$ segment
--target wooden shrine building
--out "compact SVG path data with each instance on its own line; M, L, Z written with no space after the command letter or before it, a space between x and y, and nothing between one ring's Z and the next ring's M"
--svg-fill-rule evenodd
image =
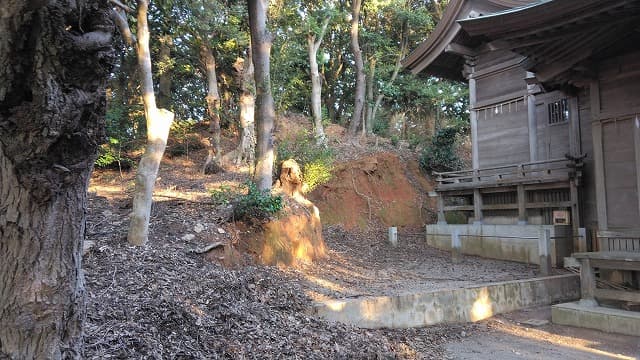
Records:
M472 149L472 169L438 174L439 224L445 223L445 211L457 211L468 214L468 224L501 225L541 225L568 224L573 231L568 251L616 250L640 253L640 89L640 0L451 0L435 31L404 60L404 66L413 72L469 82ZM587 237L578 237L579 228L586 228Z

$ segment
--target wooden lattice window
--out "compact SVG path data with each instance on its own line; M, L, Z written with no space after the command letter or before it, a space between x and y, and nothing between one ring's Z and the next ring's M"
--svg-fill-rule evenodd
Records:
M561 100L554 102L548 104L548 123L551 125L564 123L569 121L569 109L568 104L566 99L561 99Z

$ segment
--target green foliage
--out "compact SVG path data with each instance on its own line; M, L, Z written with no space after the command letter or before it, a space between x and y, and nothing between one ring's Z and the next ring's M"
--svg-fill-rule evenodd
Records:
M133 160L129 158L122 156L122 154L119 150L118 144L118 140L114 138L110 138L109 143L101 145L99 149L98 157L95 162L95 166L99 168L115 168L126 169L130 168L133 164Z
M171 124L170 137L166 151L171 157L187 155L188 156L190 151L195 151L205 148L198 137L195 133L197 124L195 120L191 119L188 120L176 121Z
M390 137L391 144L396 147L398 146L400 139L398 135L396 134L395 134Z
M262 191L258 190L256 184L250 181L246 181L240 188L234 189L226 185L214 190L210 192L212 201L217 205L233 205L233 211L234 219L239 220L264 220L278 213L283 207L283 201L281 195L274 196L268 190Z
M333 149L315 144L315 140L310 133L305 132L298 134L294 139L287 139L278 144L277 149L278 170L283 161L290 159L295 159L302 168L303 176L303 191L310 192L318 186L329 181L332 176L333 164L335 157Z
M456 152L457 140L457 136L460 131L458 128L450 127L437 130L430 143L424 150L420 158L420 166L426 171L452 171L460 169L463 164Z
M380 136L388 136L389 132L389 129L390 125L388 120L380 117L376 117L373 124L372 129L373 133Z
M210 192L211 198L214 204L219 205L230 205L233 199L239 196L239 192L235 191L228 185L222 185L219 189L215 189Z

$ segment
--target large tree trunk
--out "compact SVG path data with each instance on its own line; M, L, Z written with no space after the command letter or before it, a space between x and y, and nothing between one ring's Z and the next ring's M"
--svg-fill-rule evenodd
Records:
M270 66L270 54L273 38L266 28L268 5L268 0L248 0L248 7L254 75L256 86L256 105L255 122L257 131L256 160L254 180L259 190L270 190L272 186L272 178L274 155L273 135L275 116L274 102L271 91Z
M12 1L3 3L0 23L0 358L25 359L57 359L80 358L82 346L82 324L85 312L84 282L81 266L85 224L86 192L89 178L99 143L104 139L105 85L115 58L111 42L114 28L106 1L87 0L80 9L66 1Z
M235 161L236 165L240 165L244 159L249 164L253 165L255 153L255 145L256 141L254 128L255 108L255 87L253 75L253 63L250 48L247 60L238 57L234 65L240 83L241 93L239 100L239 121L241 128L241 135L239 144L236 151L236 157Z
M322 23L320 32L319 34L311 33L307 35L308 49L308 53L310 65L310 71L312 87L311 92L311 106L316 142L319 145L326 145L326 138L323 127L322 120L322 114L321 110L322 100L321 93L322 89L322 85L317 58L317 54L329 23L330 18L325 18Z
M151 61L149 47L149 39L150 35L147 20L149 0L138 0L137 34L138 44L138 63L140 70L140 78L142 85L143 98L147 128L147 145L137 171L135 183L135 191L133 201L133 206L128 233L128 241L134 245L143 245L148 240L149 222L152 203L152 195L160 163L165 150L169 131L174 117L173 113L165 109L159 109L156 105L153 85Z
M207 89L208 91L206 99L207 107L207 112L210 122L209 130L211 135L207 158L202 171L206 174L217 173L223 171L220 163L221 159L220 132L221 132L220 123L220 98L217 79L216 68L216 61L211 48L203 43L200 50L201 58L205 68L207 80Z
M352 16L351 21L351 29L350 33L351 39L351 47L354 57L356 77L356 84L354 98L354 107L352 117L348 131L349 136L353 139L357 136L358 127L362 119L366 92L364 65L362 54L359 43L359 19L362 0L352 0L351 7Z

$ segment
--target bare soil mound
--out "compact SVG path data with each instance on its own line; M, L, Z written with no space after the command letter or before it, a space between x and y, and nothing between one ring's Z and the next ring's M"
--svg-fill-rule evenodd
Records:
M412 182L410 172L417 170L415 166L412 168L396 154L389 152L383 152L339 164L335 170L332 180L313 191L309 197L320 209L323 223L329 225L341 224L347 229L365 229L368 225L377 224L384 226L413 227L420 227L432 218L431 201L426 194L431 188L428 182Z

